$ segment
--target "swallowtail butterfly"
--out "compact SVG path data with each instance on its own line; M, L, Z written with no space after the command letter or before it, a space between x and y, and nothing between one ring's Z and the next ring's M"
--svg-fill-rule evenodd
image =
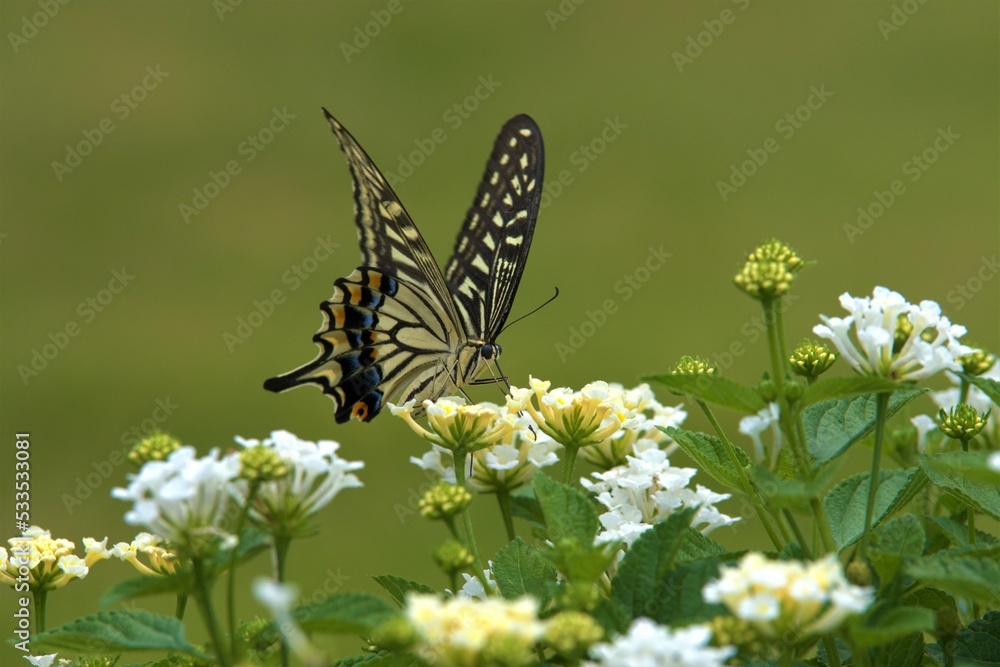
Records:
M482 180L456 241L454 251L443 274L421 235L387 181L353 136L324 108L327 119L342 148L352 174L356 224L360 241L361 265L348 276L335 280L333 296L319 305L324 315L323 327L312 337L321 349L317 359L299 368L265 381L265 389L280 392L306 384L318 385L333 401L338 424L353 418L370 422L387 402L421 401L453 393L476 378L501 351L495 341L508 316L528 256L542 192L544 152L541 134L535 122L525 114L510 119L498 134Z

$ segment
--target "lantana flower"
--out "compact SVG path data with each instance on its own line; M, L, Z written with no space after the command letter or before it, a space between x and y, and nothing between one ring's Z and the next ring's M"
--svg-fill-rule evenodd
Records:
M507 405L509 412L526 411L543 432L564 446L575 449L598 444L611 437L622 428L633 428L638 422L635 409L628 406L621 400L621 392L616 392L605 382L595 382L587 384L579 391L575 392L568 388L551 389L551 383L531 378L529 388L511 387Z
M273 532L291 535L304 529L309 518L328 504L344 489L361 487L362 483L353 472L364 467L364 462L345 460L337 454L340 444L332 440L306 441L285 430L278 430L262 441L236 437L237 443L246 448L265 447L274 451L289 469L286 475L260 484L250 508L250 518L258 525ZM239 502L245 502L247 490L246 485L237 485L233 489Z
M28 585L31 590L52 590L64 586L73 580L86 577L91 566L98 561L108 558L111 554L106 547L107 539L99 541L92 538L84 538L85 557L81 558L74 554L76 546L74 542L60 538L53 539L49 531L37 526L32 526L22 531L21 537L9 538L8 543L10 550L0 547L0 582L13 588L20 578L19 569L25 565L28 569Z
M131 543L122 542L116 543L110 550L112 556L129 563L141 573L147 575L169 575L176 572L178 564L178 555L169 549L162 546L163 538L147 532L140 532ZM140 554L148 561L148 565L140 560Z
M492 597L482 600L465 597L456 597L444 600L433 594L409 594L404 612L419 636L416 652L429 664L442 667L474 667L478 665L520 665L530 661L534 646L541 637L545 627L538 617L538 602L529 596L514 600Z
M433 401L425 400L424 404L429 430L417 423L413 415L414 401L399 405L389 404L391 413L403 419L417 435L437 446L452 451L474 451L496 444L518 426L514 421L506 418L506 411L491 403L470 404L462 397L443 397Z
M611 399L621 404L624 409L622 414L634 412L635 416L630 422L630 426L616 431L607 439L595 445L584 448L581 452L582 458L605 470L626 463L626 457L635 453L635 446L641 441L640 449L647 448L649 440L670 454L677 446L661 428L679 427L688 416L682 405L664 406L657 401L649 385L644 383L630 389L616 383L609 383L608 388Z
M192 549L197 547L196 536L215 534L228 540L231 536L220 528L233 490L232 486L239 473L239 460L236 454L221 455L215 448L206 457L198 458L195 449L190 446L184 446L172 452L164 461L153 460L146 462L136 474L130 475L129 487L112 489L112 497L133 502L133 508L124 515L126 523L145 527L173 544Z
M875 287L872 297L853 297L848 292L840 296L840 303L849 314L845 318L820 316L824 324L816 325L813 330L818 336L832 341L841 357L862 375L883 377L893 380L922 380L944 370L956 371L962 368L957 358L970 352L970 348L957 340L966 333L965 327L953 324L942 313L938 303L926 300L917 305L908 303L902 295L883 287Z
M713 634L706 625L696 625L675 629L659 625L647 618L640 617L635 620L627 632L617 637L613 642L597 644L590 649L590 655L594 660L583 663L587 667L617 667L627 665L637 667L722 667L737 650L732 647L716 647L709 645Z
M812 562L770 560L761 553L752 552L745 555L736 566L722 567L720 578L708 583L703 590L703 598L710 603L722 603L737 617L748 622L764 637L790 637L800 639L833 631L849 616L865 611L874 601L874 588L852 585L845 576L841 564L833 554Z
M721 513L714 504L729 498L730 494L718 494L699 484L693 489L688 487L697 470L693 468L678 468L671 465L666 453L654 445L627 458L627 464L606 471L591 474L595 480L581 479L581 485L596 496L598 501L609 510L599 517L604 530L597 538L598 543L620 541L630 546L639 535L677 511L686 507L698 507L692 525L707 534L718 527L732 524L740 520Z

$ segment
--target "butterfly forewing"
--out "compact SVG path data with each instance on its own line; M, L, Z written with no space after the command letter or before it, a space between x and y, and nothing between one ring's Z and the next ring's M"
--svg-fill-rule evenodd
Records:
M544 169L544 152L541 134L535 122L528 115L519 115L508 121L498 135L474 200L456 241L454 252L446 267L445 278L452 292L469 336L492 342L506 321L524 269L535 225L542 189Z
M445 278L413 222L377 167L347 130L324 110L345 155L354 181L355 216L363 264L349 276L335 280L333 295L321 305L325 322L313 339L321 348L316 360L288 373L266 380L264 388L278 392L306 384L318 385L335 403L335 419L342 423L353 417L367 422L379 413L386 400L408 401L439 397L474 379L481 365L479 345L491 342L507 317L526 259L537 212L542 180L542 147L540 133L531 118L520 115L507 123L498 137L475 202L466 219Z

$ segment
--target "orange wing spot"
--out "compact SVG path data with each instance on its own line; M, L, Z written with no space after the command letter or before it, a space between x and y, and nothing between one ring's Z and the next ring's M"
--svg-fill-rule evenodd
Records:
M331 313L333 318L334 324L336 328L343 328L346 319L345 310L342 306L336 306L331 309Z
M321 337L326 341L332 345L334 349L333 354L338 354L339 352L350 348L347 338L347 334L342 330L332 330L323 333Z
M349 297L349 302L353 304L357 305L361 304L362 298L362 289L360 285L351 284L347 286Z
M368 413L368 406L363 402L359 400L352 408L351 416L363 422Z
M381 291L382 277L382 273L374 271L369 271L367 276L368 284L375 289Z

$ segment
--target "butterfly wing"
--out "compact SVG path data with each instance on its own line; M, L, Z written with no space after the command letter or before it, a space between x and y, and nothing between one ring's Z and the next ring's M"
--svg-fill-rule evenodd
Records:
M505 323L525 267L538 212L544 177L544 151L541 133L533 119L523 114L508 120L498 135L474 200L456 241L454 252L447 265L444 276L453 295L468 336L492 342Z
M335 402L335 417L339 424L353 417L369 422L380 410L385 400L401 396L403 401L445 391L454 387L455 371L444 367L445 359L461 346L466 338L446 283L424 240L383 175L349 132L324 108L325 115L344 152L353 178L355 211L363 264L348 277L335 280L333 296L321 305L325 323L313 339L322 348L317 359L291 372L266 380L264 388L278 393L304 384L315 384Z

